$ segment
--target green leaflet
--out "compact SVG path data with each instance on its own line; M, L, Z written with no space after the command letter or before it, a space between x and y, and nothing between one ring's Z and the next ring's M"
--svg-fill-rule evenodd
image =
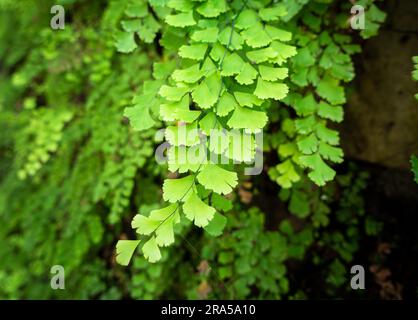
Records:
M240 162L240 163L245 162L251 162L254 158L256 146L256 143L253 138L253 134L248 134L240 130L236 130L229 133L229 142L225 149L226 150L221 151L230 159Z
M175 70L172 75L173 79L178 82L193 83L197 82L204 74L202 70L200 70L200 68L199 64L195 64L190 67L182 70Z
M268 8L261 8L259 12L260 18L266 21L273 21L278 19L281 17L285 16L287 13L286 7L284 5L280 4L274 7Z
M155 122L152 118L150 114L149 105L147 105L139 103L132 107L129 107L125 108L124 113L123 115L128 118L129 118L131 126L132 126L134 130L138 130L139 131L148 129L154 126Z
M249 85L253 83L257 76L257 70L248 63L245 63L239 73L235 78L238 83L244 85Z
M133 51L137 46L135 41L134 38L134 33L133 33L122 32L117 35L116 40L116 46L119 52L125 53L129 53Z
M322 186L327 182L333 179L335 175L335 171L332 169L324 162L319 154L315 154L313 155L302 156L299 158L301 164L305 167L312 169L312 170L308 175L317 185Z
M320 116L327 119L331 120L335 122L341 122L343 119L343 108L340 106L332 106L322 101L321 101L319 105L318 114Z
M326 143L321 141L319 144L319 154L325 159L330 160L336 163L341 163L343 160L343 150L340 148L332 146Z
M135 250L139 244L141 240L119 240L116 246L116 252L117 256L116 257L116 261L120 264L124 266L127 266Z
M156 241L155 237L152 237L143 245L142 250L144 257L151 263L153 263L161 259L161 253Z
M288 69L286 68L276 68L263 65L260 65L259 70L262 79L266 81L273 81L282 80L288 77Z
M174 225L179 223L179 208L177 204L172 204L164 208L157 210L153 210L148 217L139 214L135 216L132 222L132 228L136 229L137 233L141 235L150 235L155 232L155 238L157 246L168 246L174 242Z
M225 227L227 222L227 218L223 215L217 212L215 212L213 219L210 221L208 225L204 228L206 232L210 234L211 236L216 237L222 234L223 230Z
M196 193L192 193L184 203L183 206L183 211L186 217L192 221L194 221L194 224L199 227L203 227L207 226L209 222L213 219L216 210L203 202Z
M239 129L249 129L254 130L263 128L266 124L268 119L266 113L262 111L257 111L244 107L236 107L236 108L232 115L227 124L230 128Z
M304 154L311 154L317 151L318 149L318 139L317 139L315 134L311 134L301 139L297 142L297 145L300 151Z
M205 43L213 43L217 41L219 29L215 27L211 27L203 30L197 30L192 34L191 38L193 41Z
M193 100L203 109L207 109L213 106L218 100L218 99L222 85L220 75L216 72L211 76L203 80L192 93Z
M292 193L289 204L289 211L293 214L302 219L307 217L310 213L310 208L307 195L304 193L297 190L296 190L292 192Z
M168 158L168 163L169 171L174 172L178 171L180 173L185 173L189 171L189 170L194 172L197 171L201 163L205 162L206 153L202 149L202 145L196 145L191 147L182 146L178 147L179 146L174 146L170 147L167 154ZM197 154L195 158L197 161L192 162L187 160L190 153L194 155Z
M138 233L144 235L149 235L155 231L160 224L161 222L160 220L152 219L148 217L141 215L137 214L134 218L132 222L132 228L136 228Z
M160 23L156 20L154 16L148 12L148 9L145 0L137 3L132 3L128 5L125 11L126 16L133 19L121 21L121 26L125 32L124 35L120 34L116 39L116 46L120 52L128 53L133 51L138 46L134 40L136 34L140 39L146 43L152 43L161 27Z
M213 207L220 211L227 212L231 210L233 206L230 200L227 200L226 198L215 193L213 193L211 199L211 200Z
M207 189L212 190L217 193L222 194L227 194L231 192L238 182L238 178L236 173L224 169L214 164L206 164L197 175L197 180Z
M200 119L199 126L203 133L205 133L208 137L211 133L211 130L217 129L221 129L221 127L218 122L216 114L212 112L208 112L201 120Z
M190 175L183 178L173 179L166 179L163 186L163 196L164 200L173 203L179 201L184 201L193 193L194 181L194 177Z
M316 120L314 116L312 115L309 116L304 118L297 119L295 122L295 127L297 132L301 134L308 134L314 130L316 126Z
M280 100L286 97L286 96L288 92L288 88L286 84L280 83L274 83L267 81L265 81L260 78L258 78L256 90L255 89L254 93L258 98L263 99L271 99Z
M259 64L273 59L273 58L277 57L277 53L273 48L269 47L261 49L250 51L246 54L249 60L255 63Z
M176 146L192 146L197 145L200 141L197 129L197 123L193 123L186 125L168 126L165 131L165 138L171 145Z
M295 167L291 161L292 160L286 160L286 161L276 166L276 169L279 174L276 176L274 173L273 175L278 184L282 186L284 188L289 188L291 187L293 183L297 182L300 180L300 176L296 171Z
M296 99L294 106L296 111L299 116L307 116L313 114L318 109L317 104L314 98L313 94L310 94L305 97Z
M135 3L130 3L125 10L126 15L129 17L134 18L138 18L145 17L148 13L146 2L139 2Z
M175 9L181 12L190 12L193 7L193 3L191 1L179 0L169 0L167 3L167 7Z
M251 26L247 29L245 30L241 33L245 40L247 45L253 48L258 48L266 46L270 44L272 40L272 39L269 35L264 28L262 24L258 23Z
M226 92L224 92L222 96L221 96L217 106L216 111L217 114L222 117L228 115L231 111L236 109L238 105L235 99L230 93Z
M229 9L225 0L213 0L211 1L207 1L202 4L198 6L196 11L205 17L211 18L219 16L222 13L226 12Z
M243 92L235 92L234 94L235 98L239 105L245 107L245 106L248 107L252 108L254 105L257 106L261 106L263 100L252 94Z
M165 19L166 23L172 26L176 27L180 27L191 26L196 24L196 22L193 17L193 12L192 11L185 13L181 13L173 15L168 15Z
M172 87L165 85L164 85L160 88L159 93L160 95L165 98L169 101L180 101L183 97L190 89L187 87Z
M242 69L245 63L243 59L238 55L238 54L234 53L233 54L229 54L225 56L224 62L224 66L221 72L222 77L223 76L232 76L238 74Z
M318 86L317 91L320 96L328 101L332 104L336 105L345 103L346 101L345 97L344 90L340 85L339 87L339 81L336 79L330 76L325 76L320 82Z
M207 49L207 45L205 44L196 44L192 45L184 45L180 47L179 54L181 57L196 60L202 60L204 57L205 53Z
M337 145L339 142L339 134L336 130L329 129L322 123L321 123L316 126L316 133L319 139L332 145Z
M188 123L194 122L201 113L200 111L189 110L189 96L185 95L179 102L170 102L160 105L160 117L165 121L182 121Z
M227 27L222 31L221 31L218 37L219 42L223 45L227 46L229 49L236 50L241 50L243 46L244 42L244 40L242 36L233 29L231 27Z

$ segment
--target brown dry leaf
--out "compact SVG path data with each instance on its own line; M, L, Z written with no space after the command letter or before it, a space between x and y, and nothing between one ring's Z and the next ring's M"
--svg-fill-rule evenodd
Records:
M207 299L209 294L212 290L211 286L210 286L206 280L203 280L200 284L197 290L199 298L202 299Z
M167 178L172 179L177 179L179 176L180 175L176 172L168 172L167 177Z
M386 254L386 255L390 254L391 250L391 245L388 243L379 243L378 245L377 252L380 254Z
M199 273L206 276L210 274L211 269L207 260L202 260L199 264L197 269Z
M127 240L128 238L126 234L124 233L123 233L119 236L119 240Z
M253 195L250 191L245 190L242 188L240 188L238 192L239 195L242 203L247 204L251 203Z
M253 185L251 181L246 181L242 183L242 186L246 189L251 189Z
M399 300L402 299L402 292L403 286L398 283L394 283L390 280L391 272L388 268L383 268L377 265L372 265L369 270L374 274L375 282L381 287L379 293L382 299L395 299Z

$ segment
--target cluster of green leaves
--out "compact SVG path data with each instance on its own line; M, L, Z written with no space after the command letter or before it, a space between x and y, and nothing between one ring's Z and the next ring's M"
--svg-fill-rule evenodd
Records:
M348 23L342 24L341 16L348 17L348 10L333 21L333 2L305 1L299 3L283 1L278 3L245 1L221 1L208 3L204 1L164 2L149 1L149 7L142 4L135 17L146 16L145 11L152 10L162 34L159 42L163 49L162 62L154 63L154 81L147 82L141 95L133 99L134 106L124 110L135 130L146 130L153 126L156 117L169 124L164 135L171 146L168 152L169 170L176 173L178 177L165 180L163 188L163 198L170 203L167 207L153 211L148 216L138 213L131 225L145 241L141 250L149 262L157 262L161 257L159 248L174 243L174 226L180 222L183 216L194 222L196 226L210 229L224 225L225 218L218 213L211 202L211 193L217 196L230 193L238 182L238 175L227 167L208 162L202 158L201 163L184 163L184 151L201 148L202 143L198 136L187 135L188 131L199 129L205 135L204 150L235 160L252 159L255 149L247 150L248 156L235 155L231 146L213 147L210 142L211 129L238 129L250 134L264 128L268 120L267 111L272 112L270 125L280 122L281 130L269 137L270 147L277 150L281 163L270 169L268 174L283 188L282 201L290 200L290 211L305 217L313 210L313 226L327 225L329 209L325 206L314 207L311 193L300 190L311 188L303 175L306 168L310 180L320 187L335 178L335 170L328 164L343 162L343 151L339 146L339 132L328 127L327 121L341 122L343 118L343 105L346 101L343 83L351 81L355 76L351 56L361 50L347 33ZM366 38L374 34L379 23L383 22L385 15L369 0L361 3L370 13L367 33L361 35ZM118 245L122 264L126 264L141 240L125 240ZM123 45L131 51L136 47L133 30L126 30L126 23L121 23L125 31L117 40L118 46L125 41L127 31L132 45ZM274 110L280 100L291 108L288 112ZM125 12L128 17L133 17L130 6ZM185 132L184 138L180 138L180 131ZM289 189L299 182L299 187Z
M368 39L377 35L381 26L386 20L387 14L378 7L374 2L381 1L383 0L362 0L357 3L361 5L367 10L367 14L365 17L365 29L361 31L361 38Z
M210 278L217 280L209 283L214 283L211 295L235 299L257 298L262 299L278 299L284 296L289 290L289 284L286 275L286 267L284 263L288 256L288 245L286 237L278 232L264 230L265 221L263 213L256 208L229 215L228 224L223 235L215 239L208 239L201 250L203 259L209 262L209 266L216 266L200 281Z
M324 187L317 187L333 179L335 173L331 166L342 161L342 152L338 145L338 134L328 122L341 122L343 115L344 85L355 77L351 57L359 48L348 35L347 8L336 1L310 0L256 1L138 0L46 1L24 0L20 1L0 0L0 132L0 241L0 295L4 298L113 298L130 297L139 299L220 297L225 298L298 298L310 295L302 292L304 282L286 275L295 262L310 264L312 259L334 286L341 286L341 265L351 260L358 247L364 221L367 234L375 235L381 225L369 218L361 219L364 179L339 177ZM270 231L265 230L266 218L276 221L276 212L266 212L240 204L232 192L239 182L242 167L233 164L253 159L257 147L254 135L264 129L266 154L277 153L281 163L268 163L270 177L282 187L276 202L288 202L288 211ZM230 144L216 150L211 143L211 129L236 129L255 143L250 148L234 155ZM153 155L156 128L166 126L165 139L170 143L168 167L156 165ZM219 165L202 161L196 164L182 163L182 152L202 147L208 152L227 159L230 163ZM50 7L56 3L65 5L68 20L64 31L49 29ZM66 273L66 291L50 290L48 275L54 264L64 265ZM177 132L198 129L205 138L177 139ZM363 5L374 7L370 23L382 22L382 15L370 0ZM186 240L189 245L174 241L175 236ZM132 256L139 244L143 254ZM117 263L127 265L132 257L133 264L122 269Z
M167 207L152 211L149 216L137 215L132 223L139 235L146 236L146 241L142 247L143 254L151 263L161 258L159 247L171 245L174 241L173 227L180 222L181 212L198 227L217 228L225 224L225 218L215 209L210 197L214 193L217 197L230 193L238 182L238 174L224 166L202 160L197 163L183 163L180 151L202 146L199 137L190 135L190 131L199 129L207 138L203 146L206 150L234 161L253 158L256 144L237 155L232 150L231 146L214 147L210 142L211 129L237 129L250 136L264 127L268 121L266 111L273 100L281 100L286 97L289 88L281 81L287 77L288 71L284 65L287 59L296 54L295 47L285 44L293 38L291 33L281 28L281 17L287 14L283 5L272 2L243 1L238 0L230 3L223 1L169 1L164 5L152 6L154 2L150 1L151 6L164 24L161 41L164 51L163 56L174 54L179 56L177 63L158 62L154 64L154 81L145 84L142 94L135 99L136 104L125 111L136 129L145 131L152 123L150 114L154 113L153 106L157 107L161 119L169 124L165 133L166 140L170 143L169 158L169 170L186 176L165 180L163 188L163 198L170 203ZM132 252L139 240L119 243L119 252ZM185 131L186 139L180 139L180 130Z
M370 216L364 218L365 212L365 202L362 194L367 185L368 173L359 171L355 167L351 167L351 170L345 175L337 176L337 182L339 187L342 191L338 203L338 207L335 211L335 217L331 227L322 234L318 242L320 252L327 252L328 256L328 260L317 256L313 258L315 264L329 264L326 277L326 282L332 285L327 288L328 294L333 294L337 288L342 287L344 290L349 288L346 278L347 271L345 266L350 264L354 260L354 255L359 249L362 236L376 236L380 231L383 225ZM336 225L341 227L339 228L332 227Z
M328 122L342 122L344 113L342 105L347 101L343 84L351 81L354 77L354 69L351 56L361 50L360 46L353 44L353 38L347 33L347 14L350 8L344 5L336 20L330 9L333 4L331 0L326 3L311 1L301 9L300 16L296 16L298 23L293 32L294 36L294 44L298 49L297 55L292 58L289 70L290 74L290 95L283 101L295 111L290 114L281 114L281 131L272 138L272 147L278 151L281 163L269 170L269 176L284 188L290 188L302 178L304 168L308 168L308 176L316 185L321 186L335 178L335 171L329 164L343 162L343 152L339 145L339 132L329 127ZM373 20L381 23L385 16L370 0L361 2L367 12L366 16ZM376 27L367 23L368 37L375 32L369 29ZM379 19L374 17L379 14Z
M325 225L315 225L315 217L312 223L307 223L300 217L294 218L305 204L299 203L299 199L294 199L290 215L281 221L276 230L265 231L265 214L257 208L245 209L241 207L236 207L228 213L228 221L223 234L218 238L207 237L203 239L199 258L206 262L209 270L197 274L199 280L195 285L194 290L189 290L188 298L200 298L202 284L210 283L208 298L239 299L260 299L303 298L307 296L295 287L287 275L289 267L299 264L305 268L314 268L317 286L321 283L327 289L320 296L334 296L337 290L347 290L347 265L353 262L355 253L359 250L361 239L378 235L383 225L370 216L365 216L365 203L362 194L367 185L368 173L357 170L356 166L350 164L347 173L337 176L336 180L323 188L320 196L316 193L310 196L309 200L316 203L317 210L330 211L333 206L335 214L329 217ZM293 282L309 281L304 272L300 275L292 274Z
M79 4L73 24L67 24L65 30L53 31L49 26L51 1L40 5L35 1L25 1L29 7L10 7L0 10L1 22L0 32L4 37L0 43L0 51L3 67L0 77L0 126L2 135L0 176L0 238L3 243L0 253L0 295L4 298L87 298L91 297L116 298L123 294L115 274L115 266L108 268L112 260L114 242L121 236L122 220L144 196L151 203L159 193L152 196L146 192L137 193L138 180L147 181L147 190L153 185L152 174L158 175L159 171L149 166L148 159L153 159L153 130L142 133L134 132L123 117L123 109L132 98L134 88L140 88L144 79L151 77L151 68L146 51L141 50L129 56L117 55L113 35L123 13L117 1ZM64 265L66 273L66 291L57 291L49 289L49 269L56 264ZM94 25L79 27L89 15L91 9L103 11L98 22L100 33ZM67 0L66 7L68 15L72 8ZM18 41L13 41L13 34L22 36ZM140 170L148 172L142 180Z
M20 162L24 163L23 168L18 173L19 178L24 179L29 175L33 176L41 168L42 164L48 161L52 153L53 153L58 149L58 145L62 137L62 131L66 122L70 120L72 116L71 111L67 110L45 109L40 108L40 109L34 111L29 117L30 121L27 127L23 130L21 138L16 147L22 150L27 146L31 146L28 152L29 154ZM36 106L31 106L27 104L26 107L31 108ZM25 100L32 102L36 102L33 100Z
M335 296L336 292L343 290L351 290L347 282L347 265L351 264L355 255L360 248L360 241L366 237L376 237L382 229L383 225L373 217L365 215L365 203L363 193L367 185L368 173L363 171L359 171L356 166L350 163L347 174L338 175L335 181L320 190L310 189L305 185L305 189L294 190L290 200L289 209L291 214L297 216L298 220L286 219L281 222L280 229L287 237L289 249L288 253L289 259L296 259L301 261L303 268L308 268L312 263L315 267L315 283L319 284L318 279L327 284L325 291L321 295ZM295 228L299 229L302 224L302 229L295 233ZM287 194L282 189L281 197ZM310 222L306 223L307 217L311 218ZM313 208L313 213L309 216L311 212L309 208ZM310 255L306 254L309 249Z
M188 240L189 246L179 244L161 249L162 259L150 265L143 256L136 255L133 259L133 276L132 291L136 298L151 299L158 297L179 298L264 299L277 299L284 298L297 299L309 297L310 293L303 293L298 285L303 282L313 281L304 274L292 274L292 282L288 275L288 270L296 265L300 268L313 268L315 284L327 288L319 295L333 297L337 294L350 289L347 282L347 265L351 265L355 255L360 248L360 241L365 237L373 237L379 234L382 224L370 216L365 216L365 202L362 194L367 185L368 174L360 171L354 166L350 165L346 174L337 176L335 181L307 196L308 206L314 204L313 209L329 213L333 207L333 216L326 216L326 224L316 225L318 218L313 214L311 223L305 223L301 211L306 204L295 195L292 202L290 215L283 219L276 230L265 231L265 220L266 214L255 208L246 209L240 205L225 208L228 214L228 222L222 234L217 239L206 233L202 236L194 232L190 222L183 219L175 233ZM146 215L153 210L154 206L139 209Z

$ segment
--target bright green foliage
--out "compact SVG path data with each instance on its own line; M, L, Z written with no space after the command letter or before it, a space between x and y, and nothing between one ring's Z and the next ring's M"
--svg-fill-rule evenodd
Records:
M29 116L30 121L26 129L22 132L23 136L19 142L22 143L22 150L25 145L31 145L31 150L28 150L28 155L21 160L24 164L22 168L18 173L19 178L24 179L29 175L32 176L41 168L42 164L48 161L51 153L55 152L58 148L58 145L62 138L62 131L66 122L70 120L72 116L71 112L67 110L43 109L35 110Z
M335 172L329 164L343 162L343 152L339 145L339 135L337 131L327 127L327 121L340 122L344 119L342 105L347 101L342 83L350 81L354 78L354 70L351 57L354 53L359 52L360 48L352 43L352 38L342 32L335 31L331 34L327 29L331 18L326 12L328 4L319 4L314 1L303 9L299 5L296 10L302 10L303 31L298 32L294 31L294 41L298 51L296 56L292 57L289 72L291 81L290 92L284 102L293 108L296 114L296 118L282 114L282 128L288 138L278 144L278 153L282 162L274 168L270 169L269 175L283 188L289 188L301 179L302 169L307 169L309 178L320 187L335 178ZM362 33L362 37L368 37L374 34L377 29L379 23L383 22L385 15L370 1L360 1L366 10L371 10L370 20L366 23L368 27ZM342 7L349 12L348 4ZM345 29L348 25L340 25Z
M169 1L166 5L160 4L158 14L164 24L162 39L175 34L184 36L175 43L171 40L166 44L162 41L164 56L175 53L179 56L178 66L174 71L169 70L164 77L154 76L160 87L158 93L161 98L159 114L160 118L171 124L166 130L166 138L173 148L186 146L186 151L198 143L197 137L190 139L190 130L200 128L208 140L206 148L210 148L211 129L234 129L255 131L263 128L267 122L267 109L272 102L284 99L288 93L288 87L283 81L287 75L287 69L283 66L289 58L296 54L296 48L287 44L292 38L292 34L281 27L281 18L287 13L283 6L268 2L264 7L255 2L238 0L231 3L224 1L202 1L198 2L178 1ZM194 221L197 226L203 227L208 226L216 211L209 203L205 204L195 188L199 186L220 195L225 195L231 192L238 182L237 174L218 165L201 161L197 166L189 166L180 172L190 174L182 178L165 180L163 191L163 199L172 203L178 203L188 218ZM152 125L152 106L156 98L144 91L137 99L140 103L124 110L136 130L145 130ZM181 163L179 152L169 152L172 163ZM164 222L155 228L155 234L161 228L168 229L175 226ZM228 158L237 160L227 148L219 151ZM179 139L180 130L185 130L187 138ZM169 220L172 215L168 214L165 221ZM180 169L179 165L171 169ZM253 23L249 24L249 18Z
M355 77L351 56L360 50L348 32L346 5L337 1L305 0L262 1L244 0L225 1L125 0L59 1L72 18L64 30L52 31L49 26L51 1L24 0L20 1L0 0L0 128L2 138L0 142L0 238L0 298L85 298L106 299L129 298L144 299L167 298L294 298L310 296L288 270L294 263L314 265L321 269L321 276L334 286L327 293L331 298L342 284L342 266L352 261L363 231L369 236L377 235L382 225L371 217L361 219L364 204L361 195L367 177L351 166L347 174L337 175L332 166L343 161L338 132L328 122L343 122L346 84ZM262 131L264 135L265 166L271 179L280 185L280 194L267 194L274 205L289 204L286 212L265 212L241 199L245 184L254 184L250 195L256 197L266 193L257 180L242 176L243 166L233 162L253 161L256 149L255 134ZM66 267L66 291L50 290L46 275L55 263ZM209 163L202 156L197 163L184 162L186 153L201 147L209 153L225 157L227 163ZM153 152L162 139L170 143L167 166L156 165ZM360 33L365 37L373 35L384 16L370 0L363 3L372 10L371 29ZM215 147L213 129L237 129L225 145ZM237 154L231 141L238 132L249 138L251 146ZM164 137L155 134L160 127L165 127ZM190 134L193 129L199 129L202 136ZM344 12L344 19L333 19Z
M114 277L99 252L112 257L115 240L121 236L121 218L131 211L133 193L137 198L136 181L148 179L139 173L153 154L152 131L141 133L134 132L123 118L123 109L132 98L132 87L140 87L144 79L150 76L151 70L146 53L139 51L129 56L117 55L114 45L113 33L123 12L118 10L120 1L109 1L96 24L105 31L98 33L94 25L76 29L67 24L65 30L54 31L49 28L49 10L53 3L27 0L19 7L0 10L0 31L2 38L0 49L2 68L0 79L0 118L2 163L0 169L0 238L3 244L0 250L0 297L5 298L86 298L94 296L105 299L121 297L121 291L114 285L105 285ZM66 291L50 290L47 275L54 264L64 265L66 274ZM117 261L124 265L128 263L136 242L120 242L117 248ZM74 23L81 24L92 4L80 3ZM141 187L141 199L147 192ZM152 182L148 182L148 188L152 188Z
M289 261L312 264L306 257L306 252L316 252L315 247L321 248L314 256L313 263L318 266L325 280L331 285L328 292L331 296L336 288L347 285L345 267L342 263L350 263L359 247L360 234L363 228L378 230L381 226L371 217L363 223L361 218L364 214L364 201L361 194L366 185L367 175L351 166L349 173L339 176L335 182L328 186L321 192L315 191L307 184L289 194L289 189L282 189L281 199L291 198L290 211L300 219L311 219L313 223L307 225L304 229L296 231L297 222L284 219L276 231L263 231L264 220L263 215L259 210L254 208L238 213L230 212L226 232L220 238L205 240L201 258L208 262L211 269L209 273L200 275L200 284L209 281L213 286L209 298L219 297L237 299L276 299L289 295L290 285L287 276L288 268L284 262ZM331 226L337 223L343 225L342 231L336 231ZM190 298L198 298L200 285L197 290L191 292ZM330 207L336 205L335 215L329 217ZM334 202L335 195L343 192L338 204ZM327 251L328 258L318 256ZM341 265L345 271L341 273ZM306 274L301 276L306 280Z
M148 6L148 2L144 0L135 1L131 0L129 1L123 1L121 6L125 8L126 20L122 20L121 23L122 29L126 32L119 32L116 36L116 44L118 51L125 53L132 52L137 46L135 39L135 36L137 36L146 43L152 43L161 27L160 23L158 22L150 12Z

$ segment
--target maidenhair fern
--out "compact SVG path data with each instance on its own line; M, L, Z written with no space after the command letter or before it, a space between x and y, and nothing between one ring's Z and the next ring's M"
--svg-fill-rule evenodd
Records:
M165 5L172 10L162 18L165 24L162 39L169 34L178 34L177 53L180 58L174 70L163 70L169 74L158 89L159 116L170 124L166 129L165 136L171 146L169 152L169 169L187 175L173 179L166 179L163 188L163 198L170 203L166 208L152 211L149 216L137 215L131 224L139 234L148 237L141 250L151 263L160 259L159 247L174 243L174 225L179 223L181 213L199 227L215 227L224 225L225 218L211 206L211 192L221 195L229 194L238 183L238 174L229 168L203 159L194 164L182 163L180 150L187 151L200 143L199 136L190 137L190 131L199 129L206 137L205 149L233 160L238 160L227 146L217 149L213 148L210 140L212 129L236 129L251 137L252 133L264 128L268 120L266 112L272 102L284 99L288 92L288 86L282 82L287 76L288 70L285 66L286 60L296 54L296 48L285 43L291 40L293 34L281 28L280 18L286 14L284 5L274 3L264 4L254 1L216 1L186 2L170 1ZM128 108L125 114L129 116L133 124L140 123L148 127L150 108L155 105L154 92L149 92L145 84L143 94L137 98L137 111ZM119 252L132 251L133 246L140 242L125 242L119 244ZM161 65L155 64L154 74L161 73ZM248 158L253 159L256 143L249 152ZM185 140L179 140L181 130L185 130ZM173 51L171 41L166 53Z
M359 46L352 44L352 37L347 35L348 19L344 25L337 19L333 21L329 8L334 4L317 1L223 1L169 1L130 2L125 11L127 19L121 22L122 30L117 39L117 46L121 52L130 52L136 48L135 32L144 42L157 41L156 34L161 31L159 42L162 47L161 60L154 63L154 80L145 83L141 92L125 110L133 128L142 131L152 127L160 120L167 124L165 137L170 146L168 150L168 169L177 176L166 179L163 186L163 199L169 203L163 208L152 211L149 216L138 214L131 224L142 240L124 240L118 244L119 262L127 264L130 256L141 241L143 254L151 263L161 259L160 248L174 243L174 227L184 216L209 232L215 229L218 234L225 224L226 218L214 209L211 196L226 196L237 186L239 177L231 163L254 159L256 148L262 148L255 141L254 135L265 128L270 114L287 104L289 113L281 113L280 126L284 134L276 144L281 163L269 170L270 177L285 189L302 180L305 173L316 185L321 186L334 179L335 173L330 164L343 162L343 152L339 145L339 132L330 128L328 122L341 122L343 118L343 105L346 101L343 83L353 80L354 72L351 55L360 51ZM250 146L237 156L231 144L217 145L211 142L218 138L211 135L214 130L236 130L253 141ZM367 22L373 26L385 17L371 1L364 1L363 5L372 12ZM191 152L199 153L197 162L192 163L184 157ZM141 37L141 31L152 11L152 22ZM207 161L206 154L215 154L216 161ZM342 32L329 33L330 24ZM218 163L221 157L228 160L227 165ZM290 199L297 196L296 190ZM368 37L375 31L369 30Z
M355 1L366 9L366 30L351 30L349 22L351 3L331 0L208 0L110 0L20 1L0 0L0 132L0 241L0 284L2 296L6 298L150 299L163 298L298 298L315 295L322 289L310 285L304 274L297 272L306 266L330 285L325 294L334 297L343 284L343 268L352 261L364 234L375 236L382 226L364 213L364 201L361 194L366 185L367 176L351 165L336 167L343 159L335 124L343 121L346 88L355 75L352 58L360 49L357 39L374 35L385 16L371 0ZM51 290L45 275L55 263L65 267L66 290ZM50 7L62 3L66 13L65 30L50 29ZM261 176L247 177L247 170L261 152L265 155ZM237 138L249 143L242 149L235 148ZM168 163L156 165L164 157ZM139 247L143 254L133 254Z
M343 152L339 145L339 133L335 130L328 127L328 122L342 122L344 113L342 106L346 101L343 83L351 81L355 75L351 56L360 51L360 47L352 43L352 37L346 33L348 20L341 27L328 13L331 5L314 1L305 5L299 18L301 23L296 28L294 41L298 49L297 55L291 59L290 70L291 92L284 102L294 109L296 117L285 117L282 121L282 130L287 134L287 139L278 145L278 153L282 161L279 165L269 171L271 178L284 188L290 188L294 183L299 181L302 173L300 169L307 168L309 178L319 186L323 185L334 178L336 172L330 167L330 163L341 163L343 159ZM363 3L371 12L380 12L370 0ZM329 33L329 25L334 23L336 30L343 28L340 32ZM384 13L380 13L379 17L384 17Z

